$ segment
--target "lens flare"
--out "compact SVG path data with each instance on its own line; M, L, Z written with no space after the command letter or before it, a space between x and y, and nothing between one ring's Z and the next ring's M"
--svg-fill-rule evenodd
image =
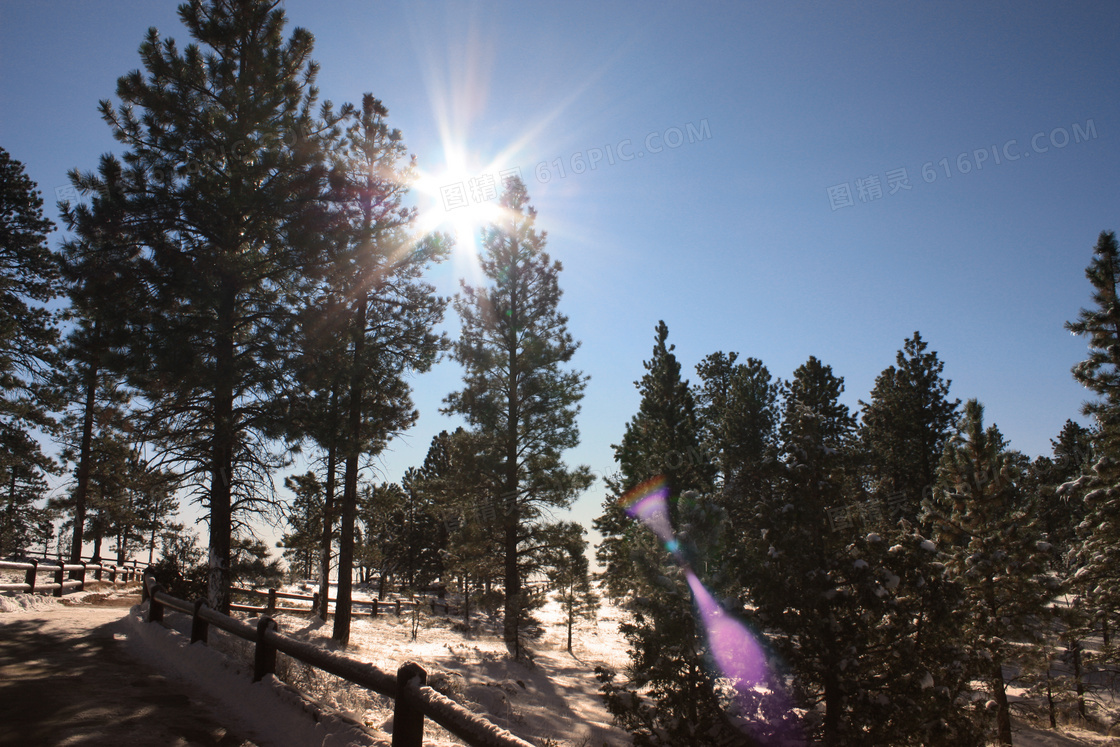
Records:
M667 499L669 492L667 480L661 475L640 484L620 497L619 503L629 515L645 524L665 545L668 550L676 556L679 549L669 518Z
M619 503L629 515L642 523L658 537L682 569L693 596L701 625L706 635L712 658L720 675L731 683L737 695L736 699L743 713L755 712L759 701L768 701L771 712L776 711L787 717L791 716L792 710L783 694L771 690L772 678L764 649L750 629L724 609L703 584L684 558L669 518L668 503L670 489L667 480L661 475L640 484L619 498ZM773 735L781 744L803 744L795 720L770 724ZM741 724L743 731L757 731L762 724Z
M711 652L721 673L733 682L736 689L741 692L764 683L767 671L765 653L751 632L740 622L731 617L713 597L690 569L685 569L685 576L695 598L703 626L708 636Z

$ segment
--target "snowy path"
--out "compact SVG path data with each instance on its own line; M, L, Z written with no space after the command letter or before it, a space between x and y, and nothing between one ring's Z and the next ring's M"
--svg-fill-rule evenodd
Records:
M90 745L255 747L253 743L218 723L206 698L184 688L155 671L127 657L113 630L139 597L122 597L119 606L74 605L54 604L39 609L0 613L0 747Z

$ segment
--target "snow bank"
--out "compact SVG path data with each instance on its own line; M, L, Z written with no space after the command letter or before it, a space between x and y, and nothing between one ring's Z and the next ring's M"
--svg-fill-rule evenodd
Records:
M58 601L55 597L36 594L16 593L5 593L0 595L0 613L26 612L46 609L57 605Z
M189 639L176 631L145 621L138 605L117 626L116 634L133 656L150 663L156 668L209 695L220 703L220 716L263 744L289 745L298 744L310 747L388 746L389 738L372 733L356 723L327 711L271 674L255 684L251 680L251 672L202 643L190 644Z

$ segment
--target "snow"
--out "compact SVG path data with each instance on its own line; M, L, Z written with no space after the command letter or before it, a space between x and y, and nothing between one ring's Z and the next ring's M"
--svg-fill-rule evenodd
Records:
M937 548L935 544L931 541L927 539L923 539L920 544L920 548L925 551L930 552L937 552Z
M598 664L621 670L629 661L618 624L624 613L604 602L596 621L578 620L573 636L573 653L566 652L566 618L559 605L550 602L535 614L541 622L541 635L529 641L530 660L519 662L509 656L502 641L499 620L472 613L472 631L466 632L460 619L422 613L417 640L412 640L412 614L354 618L346 657L368 662L393 675L408 660L420 664L427 671L427 684L457 704L536 744L550 738L555 744L627 744L630 736L613 724L599 694L594 669ZM189 618L167 610L165 621L179 632L143 623L136 607L126 620L123 635L135 648L133 655L150 660L155 666L176 672L183 680L240 706L226 717L264 744L384 744L392 730L392 700L279 655L277 674L312 699L301 696L272 676L262 683L251 684L251 644L235 640L223 642L225 635L211 627L211 647L188 644ZM333 649L330 625L305 615L278 615L281 633ZM425 745L448 746L461 743L429 719L425 724ZM361 724L365 735L355 741L332 742ZM235 657L230 660L213 648L224 648ZM366 597L356 591L356 601Z
M255 684L251 680L251 670L204 644L191 644L188 638L176 630L144 622L141 606L136 606L117 625L115 638L124 643L129 654L175 677L189 686L206 693L226 706L223 716L232 724L250 734L261 746L298 744L310 747L327 747L387 745L387 740L373 735L347 719L323 709L271 674Z
M626 645L617 628L625 613L605 602L595 622L580 621L574 636L574 655L564 650L566 639L562 610L553 602L538 612L543 634L530 641L531 662L514 662L505 651L496 619L474 616L470 633L462 629L461 620L422 614L418 638L412 641L410 615L354 619L347 656L369 662L392 674L405 661L417 661L428 673L428 685L452 701L537 745L550 738L555 745L629 745L629 736L615 726L603 706L593 672L597 663L619 670L627 664ZM233 646L212 628L210 646L191 644L183 633L189 627L189 618L167 611L167 621L175 630L145 623L140 608L135 606L114 628L115 637L127 647L129 653L230 706L217 715L262 745L387 745L392 728L392 702L326 674L315 673L281 655L278 659L278 678L271 676L259 683L251 683L251 667L242 662L251 657L251 644L241 644L240 658L227 656ZM1045 729L1038 717L1041 700L1013 687L1008 692L1019 708L1013 720L1017 747L1062 747L1117 744L1117 738L1066 723L1057 730ZM280 616L281 632L329 647L330 626L307 616ZM0 595L0 609L13 614L33 610L66 610L52 597L37 595ZM460 743L431 721L425 724L425 744L447 747ZM1120 713L1115 690L1097 691L1101 717L1108 721ZM919 683L923 689L937 686L930 673L922 673ZM978 686L974 696L986 700L984 688ZM77 595L67 595L67 602L80 601Z
M26 612L47 609L58 604L58 599L54 597L36 594L14 593L0 593L0 613Z
M542 635L528 643L532 661L515 662L506 651L497 621L472 614L472 632L463 631L461 619L423 614L417 640L412 641L412 616L384 614L354 619L347 656L371 663L390 674L407 661L415 661L428 671L428 685L522 738L538 743L547 738L559 743L617 744L630 742L627 734L613 724L600 696L594 670L598 664L620 670L628 663L625 641L617 629L624 612L604 602L595 621L578 621L573 634L573 654L566 651L565 615L559 605L551 601L535 614L541 622ZM329 646L330 626L308 621L308 617L280 616L281 630ZM367 705L352 704L363 723L391 727L390 705L372 702ZM329 693L315 696L329 700Z

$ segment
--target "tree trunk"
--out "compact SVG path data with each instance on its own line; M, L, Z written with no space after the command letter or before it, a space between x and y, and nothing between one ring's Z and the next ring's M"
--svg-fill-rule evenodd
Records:
M469 574L464 574L462 578L463 592L463 613L464 623L469 633L470 621L470 579Z
M1052 685L1051 676L1048 662L1047 667L1046 692L1048 707L1049 721L1051 729L1056 729L1057 725L1056 720L1055 705L1052 692Z
M1077 697L1078 708L1078 712L1082 720L1086 719L1085 691L1082 668L1082 650L1080 641L1072 642L1072 659Z
M320 560L319 595L320 603L319 616L323 621L327 621L329 606L329 578L333 535L334 505L337 459L337 434L331 433L329 443L323 514L323 530ZM329 416L332 427L337 418L337 402L339 386L336 382L332 389Z
M575 591L573 583L569 590L570 594L567 607L567 653L572 654L572 645L575 605Z
M96 563L100 562L101 558L101 546L103 538L103 532L98 523L94 535L93 543L94 541L93 552L91 558L91 562Z
M215 378L213 395L214 425L211 462L210 509L210 532L208 566L208 600L211 608L224 614L229 613L231 579L230 570L232 524L231 507L233 461L235 434L233 408L235 369L234 319L237 293L227 280L222 285L218 313L218 330L215 341Z
M339 645L348 645L351 617L352 582L357 494L358 466L360 453L360 434L362 419L362 402L364 382L364 371L362 365L364 353L367 297L364 293L356 305L352 322L353 353L346 441L346 456L341 516L337 602L332 637Z
M521 658L519 630L522 591L517 552L519 520L518 519L519 511L515 505L512 512L507 515L506 520L504 545L505 565L505 580L504 587L505 597L503 631L504 643L516 660Z
M994 698L997 704L997 718L998 740L1000 744L1012 745L1012 737L1010 712L1002 669L1002 662L997 658L993 665L991 676L991 685Z
M10 471L10 483L8 504L6 514L6 531L0 534L0 541L2 541L4 535L14 527L16 510L15 497L17 483L16 466L12 465ZM10 552L18 552L24 549L18 546L19 542L14 542L12 548L5 548L0 544L0 552L6 554Z
M841 744L839 732L841 710L839 677L834 666L829 665L824 674L824 698L825 702L824 731L824 744L832 746Z
M100 337L100 325L95 319L93 331L94 338L93 347L94 353L86 372L84 391L84 407L79 458L74 495L74 528L70 558L71 563L81 562L81 551L84 540L84 531L92 446L92 436L97 387L99 375L99 358L97 354Z
M508 387L505 444L505 469L504 490L501 500L505 514L504 559L504 584L505 598L503 628L504 643L516 660L521 658L519 630L522 592L518 552L518 544L520 525L518 451L520 417L519 362L516 344L509 350ZM509 316L515 326L520 318L517 293L513 292ZM511 280L516 287L518 267L514 266L510 269Z

